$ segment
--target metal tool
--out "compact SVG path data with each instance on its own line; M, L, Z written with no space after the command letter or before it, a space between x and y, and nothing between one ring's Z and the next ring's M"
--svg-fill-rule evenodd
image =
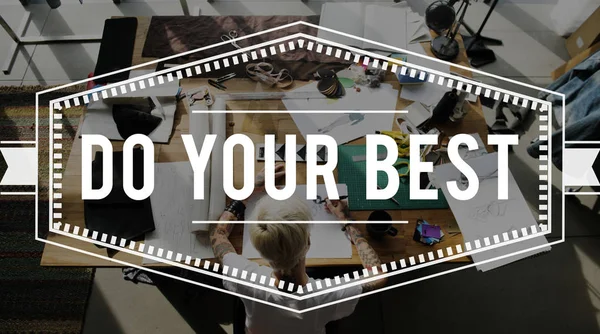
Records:
M183 98L187 98L189 106L191 106L197 101L203 100L206 106L210 106L214 104L214 98L211 94L209 88L206 86L201 86L194 89L189 90L183 94Z
M238 49L242 48L236 43L238 42L232 40L238 38L238 35L236 30L230 30L227 35L223 34L221 37L222 41L229 41L231 45Z
M235 41L239 36L236 30L231 30L225 35L226 34L221 35L221 40L224 41L229 41L229 43L237 49L241 49L242 47L238 45L236 41ZM248 54L244 52L245 55L248 56Z
M399 206L400 206L400 203L393 197L389 198L389 200L390 200ZM378 184L377 187L379 190L383 190L382 189Z
M230 79L235 77L237 75L234 73L230 73L226 75L225 75L214 80L213 79L209 79L208 82L210 85L218 89L222 90L226 90L228 88L222 84L224 82Z

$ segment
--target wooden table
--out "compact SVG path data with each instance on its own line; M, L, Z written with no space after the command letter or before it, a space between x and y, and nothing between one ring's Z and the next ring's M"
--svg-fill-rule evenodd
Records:
M410 224L395 224L399 234L394 237L386 237L381 241L369 240L384 262L398 260L463 243L462 234L447 234L438 245L428 246L412 240L416 222L420 218L441 226L446 232L449 223L453 222L453 215L450 209L437 209L433 210L388 210L395 221L407 220ZM261 143L264 133L273 133L282 140L285 134L298 134L297 140L300 145L304 141L290 115L286 113L270 114L249 113L240 114L227 114L227 134L238 133L245 133L256 143ZM83 205L81 198L81 141L78 134L74 140L71 152L63 178L63 224L85 227ZM177 109L173 134L169 145L155 144L155 162L189 161L180 135L188 133L188 109L182 101ZM46 243L41 262L42 266L79 266L102 267L119 265L114 262L73 251ZM471 109L466 117L459 123L448 123L438 128L448 135L460 133L478 133L484 141L487 136L487 128L479 101L465 106ZM230 110L286 110L281 101L229 101L227 105ZM98 255L108 256L107 250L96 247L94 244L69 237L50 233L48 240L63 244ZM227 82L228 92L242 92L269 91L270 89L248 79L236 79ZM141 51L148 27L149 18L139 18L138 30L134 55L134 65L153 60L148 58L141 58ZM307 259L307 266L325 266L360 265L360 260L354 247L352 258L346 259ZM129 263L141 265L142 261L141 257L123 252L111 253L111 258ZM231 240L238 253L241 253L243 225L237 225L231 236ZM205 79L183 79L180 84L184 89L207 84ZM297 163L297 184L305 184L305 164ZM358 220L366 220L371 211L355 211L352 216ZM469 65L463 48L456 62L464 66ZM396 109L401 111L412 102L398 98ZM386 82L391 83L397 89L402 89L394 77L387 77ZM241 187L242 173L236 173L234 180L236 187ZM122 148L122 142L113 142L113 147L116 152ZM236 147L234 164L239 162L240 147ZM469 76L469 72L453 67L453 71ZM364 137L351 143L356 144L364 143ZM262 162L256 162L256 170L262 169ZM357 224L362 231L366 233L364 224ZM454 261L470 261L465 256ZM428 45L424 44L426 51L430 53Z

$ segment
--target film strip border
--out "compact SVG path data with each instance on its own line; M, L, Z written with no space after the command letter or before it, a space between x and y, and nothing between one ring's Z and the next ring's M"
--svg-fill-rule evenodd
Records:
M302 286L296 286L292 283L279 281L277 288L296 293L299 295L285 295L291 298L300 300L312 297L322 291L326 293L336 288L340 289L347 288L349 283L361 284L370 278L374 280L377 275L390 276L445 261L492 249L507 243L513 243L525 238L531 238L546 235L548 225L540 224L516 230L439 249L397 260L351 273L346 273L342 277L338 276L316 282L315 286L309 284ZM52 232L78 237L86 241L121 250L142 257L149 258L199 272L208 273L212 276L235 280L242 280L254 287L273 292L275 285L275 279L237 268L231 268L219 263L168 250L147 245L142 242L129 241L118 237L68 224L54 223Z
M62 218L62 192L63 186L62 182L63 174L63 159L62 150L63 146L62 142L63 138L63 126L62 122L63 118L62 108L60 104L55 103L51 103L49 108L50 112L50 121L49 134L50 138L49 145L51 146L49 152L50 152L49 161L50 166L49 177L50 177L49 184L49 191L50 195L49 199L51 216L50 217L50 230L52 230L57 221L59 225Z
M551 211L550 204L552 187L551 186L552 179L551 176L552 169L551 158L552 151L549 139L552 129L550 117L552 108L550 103L542 103L537 114L540 122L539 127L539 141L546 143L539 146L539 165L538 169L539 179L539 190L538 221L540 222L550 224L549 215Z
M477 95L482 95L539 111L540 121L548 121L549 105L543 101L504 90L450 74L437 72L409 63L350 47L338 45L328 45L328 41L311 41L319 38L304 35L306 39L293 36L290 41L281 42L268 46L256 46L257 50L252 50L252 47L239 50L232 55L224 55L219 59L204 60L184 65L119 83L105 86L53 101L50 106L51 114L51 156L53 163L51 167L52 213L51 230L63 233L71 228L67 223L60 231L62 215L60 211L62 194L62 153L52 151L62 149L62 110L104 98L142 89L193 76L194 71L198 74L259 59L268 55L290 51L301 48L360 63L376 68L414 77L423 78L427 75L429 83L462 90ZM447 248L445 253L440 250L383 265L379 268L374 268L372 273L363 271L362 280L378 271L384 273L398 269L421 264L438 259L451 257L464 252L465 256L472 248L475 252L511 239L507 232L500 241L500 236L475 241L456 246ZM117 242L123 250L136 250L135 242L125 249L126 243L114 236L110 236L110 241L115 247ZM521 237L541 231L547 231L548 226L544 224L537 227L532 225L530 233L525 229L521 231ZM162 254L169 261L175 254L175 261L181 261L184 255L162 250ZM108 236L91 231L90 241L94 242L100 236L100 242L108 241ZM548 194L540 194L540 210L547 210ZM548 135L550 125L540 125L541 139ZM540 157L540 170L548 171L547 157ZM540 181L549 181L548 173L540 173ZM143 254L145 246L141 243L137 245L137 251ZM541 184L540 191L549 193L548 185ZM81 236L88 238L89 230L83 229ZM185 255L184 263L191 264L192 258ZM208 270L211 266L210 261L204 261L204 268ZM520 236L518 231L512 231L513 240ZM80 227L73 227L73 232L68 234L76 235ZM194 259L194 266L200 267L200 259ZM219 272L219 264L212 264L213 270ZM354 279L361 279L360 273L353 273ZM540 220L547 220L547 215L540 214ZM349 281L349 275L344 277L344 281ZM547 145L540 150L548 150ZM342 279L333 279L336 283ZM150 246L146 251L153 250ZM306 287L307 292L312 288Z

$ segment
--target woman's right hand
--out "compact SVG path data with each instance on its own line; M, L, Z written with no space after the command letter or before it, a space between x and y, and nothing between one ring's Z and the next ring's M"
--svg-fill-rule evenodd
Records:
M350 214L347 202L347 200L331 200L327 198L325 201L325 210L330 213L336 216L340 220L347 220L350 218Z

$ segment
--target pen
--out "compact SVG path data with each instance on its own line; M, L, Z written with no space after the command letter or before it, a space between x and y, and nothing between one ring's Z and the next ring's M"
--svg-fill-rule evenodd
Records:
M392 197L388 200L390 200L399 206L400 206L400 203L393 197ZM378 185L377 186L377 187L380 191L382 188Z

